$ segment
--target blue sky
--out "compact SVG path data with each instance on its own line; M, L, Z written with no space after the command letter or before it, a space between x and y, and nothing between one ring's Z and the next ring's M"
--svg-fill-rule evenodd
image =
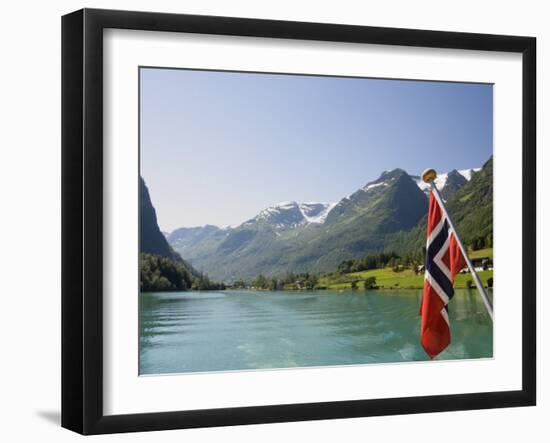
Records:
M140 73L141 173L149 188L161 229L169 231L179 227L209 224L236 225L257 214L261 209L283 200L335 202L378 177L382 171L399 167L416 175L429 166L441 172L481 166L492 154L493 91L491 85L455 83L219 72L141 68Z

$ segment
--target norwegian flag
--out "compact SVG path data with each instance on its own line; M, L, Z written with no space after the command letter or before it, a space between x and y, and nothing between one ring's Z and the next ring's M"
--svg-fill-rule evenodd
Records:
M462 253L455 234L452 229L443 209L443 205L439 196L433 190L430 194L427 230L427 239L425 269L425 276L422 300L420 309L421 321L421 343L426 353L433 358L443 351L450 343L450 326L447 306L454 294L453 285L456 274L466 265L466 261Z

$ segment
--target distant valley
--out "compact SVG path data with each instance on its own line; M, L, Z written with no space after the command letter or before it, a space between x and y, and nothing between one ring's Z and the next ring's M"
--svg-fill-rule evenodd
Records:
M229 282L242 278L246 279L262 274L268 276L281 276L289 272L306 272L321 273L334 270L342 260L360 257L372 252L390 250L403 254L418 251L425 242L425 225L429 188L418 176L411 175L401 169L382 172L379 178L366 184L338 202L282 202L260 210L256 216L235 227L220 227L213 225L180 228L164 235L171 250L176 252L197 271L206 273L215 280ZM464 170L454 170L438 176L436 183L465 241L470 242L481 236L492 236L492 158L483 167Z

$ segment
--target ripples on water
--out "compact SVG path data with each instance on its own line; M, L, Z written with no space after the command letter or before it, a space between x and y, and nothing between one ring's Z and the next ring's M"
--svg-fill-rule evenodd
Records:
M268 292L240 291L177 293L145 293L140 295L140 374L152 374L297 367L416 361L428 359L419 343L420 318L418 313L421 291L401 290L397 291L351 291L343 293L328 291L288 292ZM452 359L492 357L492 324L476 291L458 290L449 307L452 332L452 343L437 359Z

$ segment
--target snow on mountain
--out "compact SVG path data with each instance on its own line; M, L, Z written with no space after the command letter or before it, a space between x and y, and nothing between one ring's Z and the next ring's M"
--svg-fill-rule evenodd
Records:
M417 185L423 192L428 193L429 191L430 186L429 184L424 182L421 177L417 176L411 176L411 178L415 181Z
M448 173L439 173L434 181L438 189L442 190L446 183L448 175ZM429 193L430 185L422 180L422 178L418 176L411 176L415 181L420 189L426 193Z
M384 188L389 186L406 172L401 169L387 170L376 180L368 183L350 196L344 198L338 202L307 202L299 203L295 201L283 201L266 208L261 211L254 217L241 224L242 225L214 227L219 230L229 231L240 226L249 226L257 224L264 224L279 229L288 229L310 224L323 224L332 210L345 204L354 196L362 194L366 196L373 192L379 193ZM455 179L460 176L469 181L474 173L482 168L473 168L438 174L435 182L439 190L445 193L445 187L448 183L449 173ZM429 185L423 182L419 176L410 176L424 193L429 194ZM453 192L459 185L454 184L446 191ZM171 234L164 233L169 239Z
M247 224L252 224L262 222L272 225L278 228L287 227L293 227L298 226L304 223L304 218L296 202L292 201L284 201L286 202L281 202L262 210L252 219L244 223Z
M321 224L325 221L328 214L334 207L337 203L313 203L309 202L299 204L299 207L304 217L308 223L314 223Z
M456 171L459 173L468 181L470 181L473 174L473 173L478 172L483 168L471 168L473 169L468 169L460 170Z
M449 172L444 173L439 173L434 181L437 187L441 192L444 188L447 183ZM480 171L482 168L473 168L469 169L465 169L456 171L468 181L470 181L474 173ZM420 176L411 176L415 181L420 189L426 193L429 193L430 184L424 182Z
M248 225L256 223L266 223L276 228L290 228L308 224L322 224L330 211L335 205L335 203L311 202L299 203L295 201L284 201L262 210L258 215L243 224Z
M366 184L361 190L364 191L369 191L373 189L389 186L399 179L404 175L408 175L407 172L400 168L396 168L392 170L387 170L382 173L379 178Z
M380 182L378 183L370 184L364 187L363 190L367 191L370 189L382 186L388 186L389 184L385 182Z

